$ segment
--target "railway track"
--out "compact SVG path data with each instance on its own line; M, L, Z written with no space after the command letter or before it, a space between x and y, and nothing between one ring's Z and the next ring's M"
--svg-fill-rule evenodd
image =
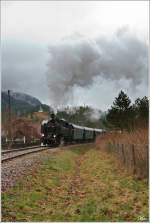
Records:
M37 146L30 146L21 148L17 148L13 149L3 150L1 151L2 155L8 153L19 151L23 151L31 149L38 148L41 146L39 145L35 145Z
M2 163L7 162L20 157L33 153L35 153L43 151L50 149L50 147L41 147L33 146L35 147L31 147L16 149L12 150L2 151L2 155L1 160Z
M57 147L45 147L35 146L31 146L33 147L20 148L8 150L5 150L1 152L2 156L1 157L1 161L2 163L10 161L17 158L22 157L29 154L34 153L40 152L43 151L50 149L53 149ZM67 147L71 145L69 145L64 146ZM89 142L88 144L90 144ZM79 143L78 145L80 145Z

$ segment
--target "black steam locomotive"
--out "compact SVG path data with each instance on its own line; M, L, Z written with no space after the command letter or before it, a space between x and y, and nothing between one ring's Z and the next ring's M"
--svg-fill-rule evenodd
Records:
M41 146L63 145L66 144L75 143L90 142L94 141L97 135L100 134L104 133L104 130L100 129L96 129L75 125L71 123L69 123L63 119L57 119L53 113L50 120L44 120L41 125Z

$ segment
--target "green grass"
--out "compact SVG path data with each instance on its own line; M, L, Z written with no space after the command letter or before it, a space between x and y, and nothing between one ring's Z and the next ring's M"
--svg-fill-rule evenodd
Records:
M91 145L81 145L79 146L67 148L50 155L39 167L36 171L32 172L29 176L21 180L10 190L2 194L2 220L5 221L137 221L141 218L148 220L148 186L146 180L139 181L128 175L118 164L115 158L110 154L106 154L93 148L95 147Z

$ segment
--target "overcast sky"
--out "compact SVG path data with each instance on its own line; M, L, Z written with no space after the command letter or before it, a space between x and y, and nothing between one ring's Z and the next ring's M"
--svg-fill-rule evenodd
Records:
M127 93L132 100L147 95L147 91L148 85L147 81L148 73L147 51L148 43L149 1L65 1L2 1L1 6L2 47L2 90L10 89L14 91L27 93L38 98L41 102L56 106L61 104L78 105L86 104L104 110L108 109L119 92L122 88Z

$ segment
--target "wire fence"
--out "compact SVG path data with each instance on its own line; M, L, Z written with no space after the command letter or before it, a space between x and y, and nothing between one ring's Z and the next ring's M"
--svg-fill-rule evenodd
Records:
M126 144L121 144L109 143L106 148L108 152L111 152L116 154L119 159L128 170L142 178L148 178L149 174L149 150L148 145L144 145Z

